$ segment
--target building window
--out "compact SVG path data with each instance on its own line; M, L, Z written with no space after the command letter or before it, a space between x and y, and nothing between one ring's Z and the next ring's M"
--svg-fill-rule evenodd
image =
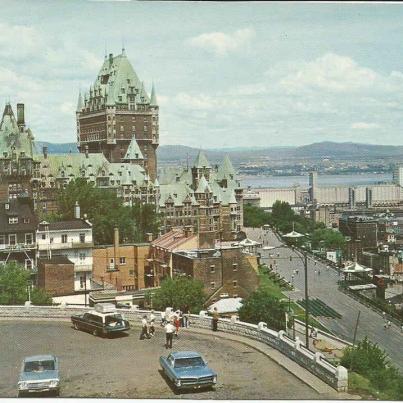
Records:
M6 244L5 243L5 235L0 235L0 245Z
M210 268L210 273L215 273L215 265L211 265Z
M42 240L46 240L46 234L42 234L41 237Z
M25 259L25 269L30 270L31 270L33 266L32 264L32 260L30 259Z
M237 287L237 280L233 280L233 286L236 287Z
M80 276L80 288L85 288L86 278L86 276Z
M134 270L129 270L129 274L132 275L134 275Z
M211 282L210 285L212 290L213 289L215 288L215 282Z
M114 262L114 258L110 258L110 263L113 264Z
M23 219L24 224L25 223L26 224L30 222L30 219L26 217Z
M29 244L29 245L33 243L33 234L31 233L26 233L25 236L25 244Z
M84 253L80 253L79 256L80 262L83 262L85 259L86 258L86 254Z
M18 222L18 217L9 217L8 222L10 224L17 224Z
M85 233L81 233L79 234L80 242L81 243L85 243Z
M238 267L238 264L237 263L233 263L232 267L233 265L233 271L237 271Z
M61 242L63 243L67 243L67 234L62 234L61 238Z
M16 234L9 234L9 245L16 245L17 239Z
M126 258L124 257L120 257L119 260L120 264L126 264Z

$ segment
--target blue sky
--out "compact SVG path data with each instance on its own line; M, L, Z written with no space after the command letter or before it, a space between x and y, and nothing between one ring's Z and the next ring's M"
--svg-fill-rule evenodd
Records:
M95 79L103 60L104 52L120 53L123 41L130 61L149 92L154 80L160 107L160 144L183 144L196 147L275 146L300 145L326 140L364 142L376 144L403 144L403 4L285 3L212 3L101 1L33 1L3 2L0 25L0 100L26 103L26 118L37 139L55 142L72 142L76 141L75 110L79 88L86 90Z

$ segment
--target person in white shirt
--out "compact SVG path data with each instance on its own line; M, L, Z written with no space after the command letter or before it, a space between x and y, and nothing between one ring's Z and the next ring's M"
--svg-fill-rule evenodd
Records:
M173 335L175 331L175 326L170 322L168 322L165 326L166 339L166 343L165 345L166 349L171 348L172 350L172 345Z
M147 316L145 315L144 315L141 321L142 325L142 328L140 336L140 340L143 340L146 336L146 338L150 338L150 336L148 330Z

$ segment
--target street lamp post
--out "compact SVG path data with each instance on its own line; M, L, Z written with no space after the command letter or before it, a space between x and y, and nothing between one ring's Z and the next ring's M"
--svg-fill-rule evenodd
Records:
M308 258L307 253L305 250L304 252L300 252L303 256L305 284L305 338L306 346L309 350L309 307L308 284ZM283 236L285 238L291 239L295 239L304 237L304 235L297 232L293 229L293 231Z

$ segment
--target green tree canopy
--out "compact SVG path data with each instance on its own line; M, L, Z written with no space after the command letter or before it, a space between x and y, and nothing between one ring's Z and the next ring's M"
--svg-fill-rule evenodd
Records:
M278 330L285 329L286 323L285 318L285 314L287 310L286 306L277 298L267 292L266 290L259 288L243 301L243 305L239 311L239 316L241 321L257 324L260 322L266 322L268 327Z
M29 299L28 288L31 284L30 283L31 273L21 265L14 263L8 263L0 268L0 305L18 305L23 304ZM31 292L31 302L35 305L52 305L52 298L43 290L35 287Z
M346 243L344 236L339 232L331 229L325 228L319 228L313 231L311 240L312 248L318 248L322 245L327 249L342 249Z
M204 287L203 283L200 281L183 277L179 277L172 279L168 278L162 281L160 288L155 291L152 297L152 306L156 309L163 310L167 307L171 307L175 309L183 309L187 306L192 313L199 313L203 306L206 296L203 289Z
M263 209L249 204L244 205L243 219L244 217L244 226L246 227L259 228L266 224L268 224L269 220L270 214L265 212Z
M97 244L111 244L113 241L113 228L118 226L121 240L131 242L141 242L145 240L145 234L151 231L154 235L158 233L159 222L159 218L153 205L143 204L138 203L131 207L123 205L122 199L118 198L114 190L97 188L82 178L77 178L60 191L58 199L62 218L66 220L74 218L74 207L77 200L81 210L81 214L87 214L88 219L93 225L93 230L94 242Z

